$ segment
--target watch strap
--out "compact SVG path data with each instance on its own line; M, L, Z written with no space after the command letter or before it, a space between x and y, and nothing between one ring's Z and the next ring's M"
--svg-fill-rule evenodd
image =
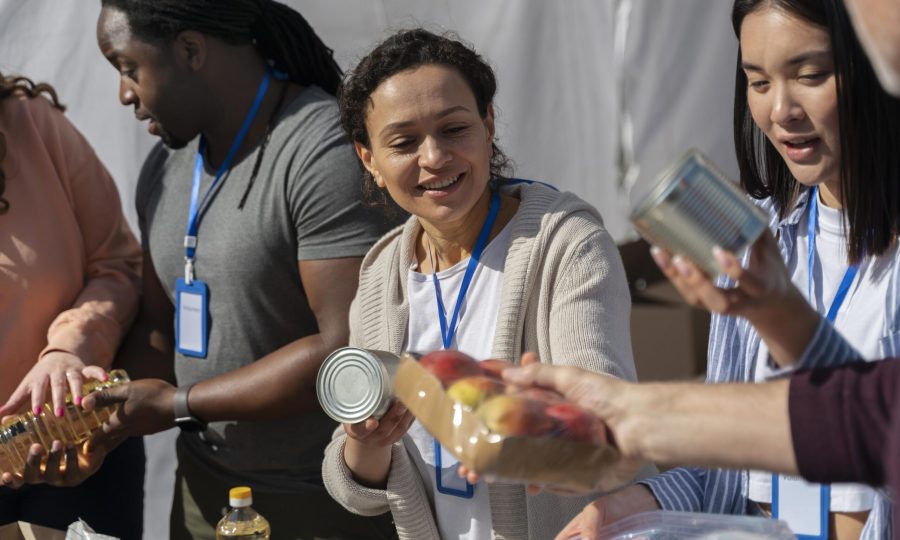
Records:
M176 389L173 400L173 404L175 423L177 426L187 431L198 431L206 428L206 424L194 416L190 410L188 403L188 399L190 391L193 385L189 385L181 386Z

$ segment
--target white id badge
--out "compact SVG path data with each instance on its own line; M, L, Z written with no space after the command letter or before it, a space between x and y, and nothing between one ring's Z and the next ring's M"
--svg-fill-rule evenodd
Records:
M176 350L183 355L202 358L206 357L207 353L208 331L208 289L205 283L199 280L194 280L188 285L182 277L176 280L176 317L175 326Z
M785 521L800 540L827 540L829 535L828 526L830 503L830 487L826 484L818 484L810 483L797 476L773 475L772 482L772 512L773 518Z

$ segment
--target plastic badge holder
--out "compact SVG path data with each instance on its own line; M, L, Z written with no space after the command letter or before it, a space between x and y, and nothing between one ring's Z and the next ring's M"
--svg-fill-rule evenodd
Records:
M605 540L678 540L685 539L708 540L792 540L796 538L785 522L761 517L662 511L653 511L633 515L602 528L598 533L598 538Z
M440 380L430 373L411 355L404 353L397 368L395 388L396 396L443 447L463 464L488 478L526 483L554 485L582 492L618 487L631 480L638 469L625 467L619 472L620 455L613 447L549 436L504 436L491 432L474 412L464 407L448 396Z

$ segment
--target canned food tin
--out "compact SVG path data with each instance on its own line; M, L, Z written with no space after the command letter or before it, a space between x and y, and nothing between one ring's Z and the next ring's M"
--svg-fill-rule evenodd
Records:
M358 423L370 417L380 418L387 412L393 399L394 389L394 377L399 360L399 356L383 351L346 347L337 350L327 357L319 370L317 378L317 395L322 408L327 415L340 423Z
M713 247L718 246L737 254L753 243L767 227L767 220L762 211L752 204L738 187L730 181L704 156L698 150L691 150L681 159L666 170L651 191L632 211L630 218L636 228L647 241L674 253L682 254L697 264L713 277L721 272L712 254Z

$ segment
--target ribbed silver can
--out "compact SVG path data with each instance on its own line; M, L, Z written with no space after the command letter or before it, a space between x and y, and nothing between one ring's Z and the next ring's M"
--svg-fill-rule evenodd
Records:
M636 228L647 241L674 253L682 254L697 264L713 277L721 272L712 254L713 247L717 246L737 254L753 243L767 227L767 220L762 211L750 202L740 188L724 176L712 162L695 149L691 151L661 174L656 184L633 210L630 218Z
M358 423L370 417L380 418L387 412L393 400L395 375L399 360L398 356L389 352L351 347L345 347L335 351L327 357L320 368L317 378L317 394L321 407L328 416L341 423Z

